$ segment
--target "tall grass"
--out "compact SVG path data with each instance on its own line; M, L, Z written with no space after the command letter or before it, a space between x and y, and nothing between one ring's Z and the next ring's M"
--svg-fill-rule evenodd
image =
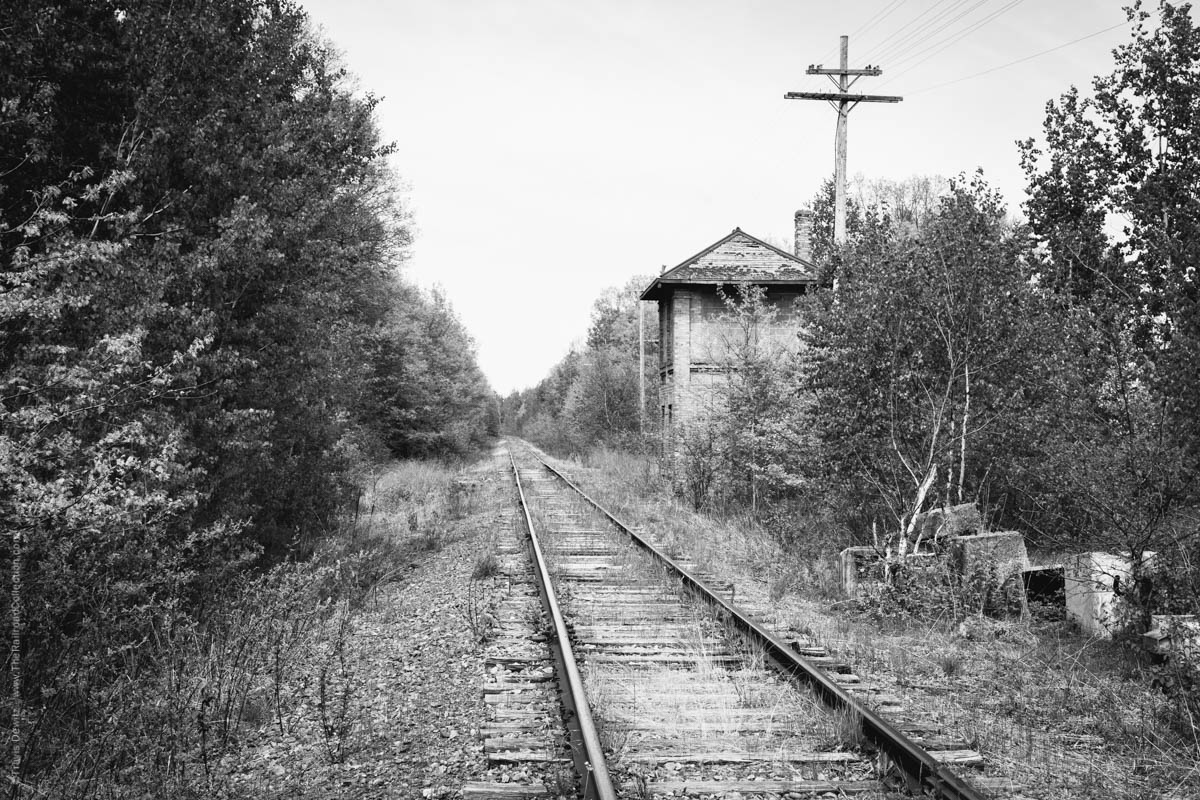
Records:
M469 501L454 497L454 471L446 465L406 461L378 468L366 483L356 510L322 539L305 548L308 558L281 563L263 574L235 577L213 598L200 618L175 612L170 606L155 608L151 637L123 655L126 665L119 678L74 701L83 719L37 719L28 737L24 783L9 788L12 797L62 798L212 796L237 792L223 771L224 757L238 750L253 733L273 729L280 737L289 735L305 714L314 716L329 761L338 761L353 751L356 722L351 711L360 680L347 668L346 647L354 635L356 612L376 599L379 586L399 578L420 554L422 536L444 541L455 506Z

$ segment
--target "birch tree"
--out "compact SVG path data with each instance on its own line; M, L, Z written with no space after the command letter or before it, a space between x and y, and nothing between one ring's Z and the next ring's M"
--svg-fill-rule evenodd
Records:
M853 246L844 254L845 282L838 292L819 295L813 302L805 335L811 367L807 387L816 395L813 416L830 478L840 483L849 498L873 508L897 553L904 555L914 516L929 507L986 497L991 463L1013 445L1013 429L1038 398L1038 379L1055 340L1049 308L1030 284L1023 232L1005 224L1005 209L997 194L978 176L957 179L918 239L896 238L882 233Z

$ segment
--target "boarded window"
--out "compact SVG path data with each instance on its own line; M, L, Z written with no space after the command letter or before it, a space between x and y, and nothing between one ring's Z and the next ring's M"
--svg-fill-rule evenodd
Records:
M715 320L730 310L723 300L715 293L713 294L705 294L700 296L700 319L707 321Z

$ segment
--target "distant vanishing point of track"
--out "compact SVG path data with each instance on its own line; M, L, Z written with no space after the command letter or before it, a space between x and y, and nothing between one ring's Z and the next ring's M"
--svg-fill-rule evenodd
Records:
M732 797L896 796L898 792L966 800L989 797L983 786L1013 788L1004 781L960 774L983 759L966 745L943 736L937 726L900 712L891 722L880 715L890 702L815 642L773 619L769 608L738 607L730 586L711 580L692 564L661 552L649 536L628 528L527 447L510 444L510 462L520 511L499 545L513 581L522 588L498 613L500 630L488 657L487 702L495 717L482 731L490 760L560 767L556 780L522 784L474 783L463 787L466 799L572 796L581 786L583 798Z

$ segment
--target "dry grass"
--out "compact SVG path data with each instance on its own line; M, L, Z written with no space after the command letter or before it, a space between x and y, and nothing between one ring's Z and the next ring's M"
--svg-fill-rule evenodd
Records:
M654 537L669 552L691 558L713 575L735 583L738 602L751 601L788 619L793 632L807 634L853 664L857 674L887 686L910 707L942 723L947 732L977 746L987 759L989 772L1008 776L1024 786L1025 796L1041 798L1089 797L1104 800L1200 797L1200 740L1183 736L1166 722L1174 712L1167 697L1155 688L1143 655L1126 645L1082 636L1063 623L1037 625L976 623L965 637L947 614L941 622L885 625L839 610L836 568L830 558L802 561L758 527L745 520L703 518L671 499L658 479L647 477L654 464L648 459L607 451L591 455L583 464L564 464L578 482L616 515Z
M454 470L437 464L403 462L380 467L365 485L358 509L312 548L307 560L283 563L258 576L246 578L213 599L203 622L181 617L163 625L161 633L129 656L129 672L107 689L92 739L76 742L30 780L37 785L11 794L23 797L162 797L237 796L233 787L241 778L223 771L236 760L242 744L259 734L292 737L306 725L319 733L321 753L329 763L338 763L354 753L364 732L359 713L365 677L352 671L347 654L362 612L377 601L379 585L398 579L428 545L445 541Z
M364 536L381 535L398 540L411 538L417 550L437 550L444 545L450 520L464 516L463 509L472 502L458 490L455 480L457 470L439 462L401 461L382 465L370 475L363 489L353 523L355 532Z

